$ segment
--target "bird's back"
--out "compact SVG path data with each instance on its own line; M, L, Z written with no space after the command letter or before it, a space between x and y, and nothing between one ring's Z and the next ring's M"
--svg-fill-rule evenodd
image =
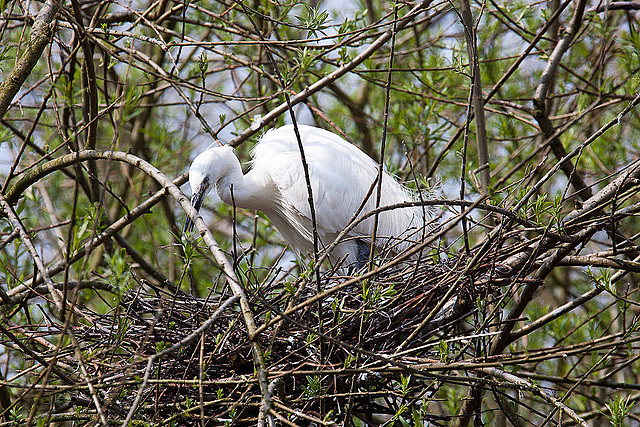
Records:
M330 244L337 234L345 228L366 197L375 181L378 173L378 164L358 148L337 135L323 129L300 125L299 131L309 172L319 234L324 244ZM308 199L307 185L297 140L292 125L267 131L253 150L253 166L250 175L264 186L277 186L279 200L273 201L279 205L271 215L281 215L283 218L272 218L276 226L286 238L290 237L281 228L292 222L302 236L308 242L310 238L310 222L311 214ZM377 235L385 237L406 237L408 229L422 226L423 217L421 208L402 208L380 214ZM380 206L388 206L413 200L412 194L391 175L384 173ZM356 226L350 236L371 236L373 228L373 218L369 218ZM374 209L376 204L376 192L375 187L361 211L362 214ZM378 245L389 240L381 239ZM289 217L298 215L296 220Z

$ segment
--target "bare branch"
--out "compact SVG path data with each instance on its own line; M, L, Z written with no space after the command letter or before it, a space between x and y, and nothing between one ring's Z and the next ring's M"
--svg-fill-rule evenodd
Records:
M0 84L0 119L3 118L13 99L20 89L41 57L45 49L49 45L53 33L54 23L59 11L59 2L55 0L47 0L38 14L34 23L31 29L31 33L27 48L5 81Z

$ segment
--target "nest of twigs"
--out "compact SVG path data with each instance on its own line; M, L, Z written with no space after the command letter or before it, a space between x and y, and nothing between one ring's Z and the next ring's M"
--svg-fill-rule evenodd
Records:
M437 263L423 261L400 263L370 278L343 286L348 277L320 277L321 298L317 298L318 283L314 280L296 283L276 281L258 291L247 290L254 317L268 326L258 334L270 377L273 398L300 412L300 416L292 415L292 422L305 424L324 414L326 419L344 410L347 401L354 412L385 414L394 411L382 398L394 395L395 377L387 359L397 360L403 351L414 361L440 361L443 351L433 344L433 336L449 332L475 311L477 301L486 301L496 290L501 276L509 275L510 268L494 264L468 268L468 260L456 257ZM256 377L251 343L237 302L215 313L231 295L213 295L206 299L197 299L183 292L163 290L147 285L123 296L111 313L87 315L86 325L77 335L86 351L105 352L97 360L110 360L110 365L94 367L103 372L103 394L107 407L123 416L138 397L136 419L176 421L178 425L196 424L203 417L216 423L255 424L261 401L261 391ZM147 365L148 358L164 350L165 354ZM198 330L204 324L209 325L202 334ZM321 370L330 370L332 374L322 375ZM140 380L146 376L143 388Z

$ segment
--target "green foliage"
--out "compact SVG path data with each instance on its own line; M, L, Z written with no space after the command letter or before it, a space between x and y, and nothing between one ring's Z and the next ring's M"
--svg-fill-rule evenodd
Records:
M162 342L158 342L155 344L156 350L156 352L159 353L169 347L168 343L161 341Z
M301 22L303 26L308 32L308 38L316 38L318 33L323 34L325 29L329 28L328 22L329 14L327 10L323 10L317 7L312 7L303 2L302 4L304 8L304 13L300 15L296 15L296 18Z
M90 238L93 233L91 227L94 223L90 216L87 216L82 219L80 223L75 225L71 236L70 249L72 253L78 252L83 246L86 239Z
M447 409L448 413L455 415L459 414L459 412L462 406L462 401L464 397L463 391L461 389L454 387L443 387L440 389L444 398L443 402Z
M24 418L23 407L21 406L13 406L9 411L9 420L19 422L25 419Z
M318 375L308 375L305 377L307 383L303 387L306 396L311 398L316 397L322 395L325 391L325 387L322 378Z
M406 396L409 394L410 390L411 375L404 376L406 375L401 374L401 379L399 383L398 382L399 390L399 391L402 396Z
M12 59L10 52L11 52L10 48L9 46L5 46L1 48L0 49L0 71L5 71L2 67L2 62Z
M439 354L440 360L441 362L446 364L450 362L450 353L449 346L448 342L443 339L439 341L437 349Z
M225 143L263 119L284 101L284 92L293 97L363 53L379 36L392 29L394 7L402 21L411 6L402 2L348 2L337 9L330 3L256 1L242 4L205 0L170 9L149 2L130 5L131 16L123 16L120 4L102 2L89 38L96 75L88 76L84 46L69 42L86 38L65 20L76 14L64 3L51 42L14 98L0 128L2 193L44 162L89 146L89 123L97 123L96 149L129 152L149 162L172 180L185 171L192 157L217 138ZM473 8L491 169L489 204L508 210L523 200L513 225L501 214L478 226L486 211L475 210L468 217L468 237L473 256L481 250L492 227L500 227L501 244L491 244L467 273L471 286L493 279L514 252L524 247L532 254L518 271L500 281L486 294L470 296L472 314L463 323L420 332L425 336L422 350L397 356L404 363L458 362L483 363L500 333L538 325L486 363L503 363L502 369L514 375L543 376L554 392L583 380L616 381L619 392L603 408L600 393L569 392L563 403L607 420L620 426L638 413L623 387L637 382L640 364L635 358L638 321L637 265L629 262L637 251L637 188L631 185L584 217L579 228L594 227L599 231L590 241L574 242L575 228L562 226L565 215L584 206L564 170L557 171L546 183L539 182L562 158L532 109L531 101L558 40L566 35L576 6L571 2L554 24L552 2L513 1ZM123 220L161 186L136 166L101 160L76 164L46 176L26 190L14 208L56 284L98 279L111 285L112 291L80 289L77 311L119 314L112 326L119 344L135 329L119 304L142 284L145 290L190 292L197 302L214 302L230 294L225 276L200 237L180 235L184 216L174 199L168 196L94 248L94 235ZM377 159L386 122L384 166L415 190L430 188L430 182L440 182L444 199L457 199L463 179L467 200L476 200L478 162L475 117L464 133L469 107L470 78L469 57L458 16L445 4L433 5L396 34L394 53L389 40L357 66L304 100L316 125L339 130ZM625 173L640 151L640 109L618 118L640 88L640 37L634 15L622 10L597 11L588 6L577 33L559 64L546 100L549 122L566 153L582 145L613 119L613 126L569 160L594 193ZM201 211L221 249L231 260L259 324L272 321L282 307L272 301L297 304L314 293L316 276L311 256L298 260L265 215L207 200ZM31 286L31 278L42 279L23 239L12 234L13 227L4 216L0 220L0 296L22 289L19 302L3 308L3 315L26 346L52 360L48 344L69 343L71 339L54 335L60 323L44 285ZM489 390L490 376L474 376L469 368L469 383L455 382L445 372L434 397L423 391L432 385L415 373L393 372L388 425L424 425L431 414L457 415L476 378ZM425 295L408 295L401 275L394 286L380 286L375 276L362 280L354 297L365 302L355 318L350 304L337 297L322 302L325 313L347 329L354 318L365 325L373 313L392 309L395 298L416 314ZM33 10L2 0L3 19L0 43L0 81L5 82L28 45ZM17 346L3 341L3 355L11 368L2 373L25 391L40 378L43 369ZM297 376L305 389L286 401L306 400L316 415L315 398L339 389L346 377ZM325 366L352 369L373 366L368 354L327 342ZM424 262L442 263L449 270L462 243L460 226L445 234ZM553 406L533 394L522 391L512 400L517 416L533 409L530 422L536 424ZM130 349L115 344L108 354L92 348L81 348L92 377ZM542 281L533 274L561 248L572 251ZM591 291L600 294L546 322L533 323ZM477 421L490 425L497 407L486 392ZM98 116L89 118L88 79L97 85ZM235 148L245 164L261 131ZM320 336L310 331L299 338L313 353L320 348ZM240 405L220 410L229 426L244 414ZM171 346L168 340L132 350L145 355ZM218 351L232 338L216 330L209 338ZM263 349L270 369L280 370L274 349ZM14 421L24 421L24 406L16 405L8 415ZM332 422L355 407L321 413ZM515 320L504 317L519 304L527 305ZM77 315L68 326L75 329L88 320ZM91 252L56 270L85 248ZM212 392L218 400L228 399L222 387ZM72 353L64 349L56 359L65 363ZM385 389L372 380L365 385L375 392ZM197 399L180 402L196 412ZM396 357L391 341L384 357ZM280 87L276 69L284 76L286 87ZM263 128L285 122L282 115ZM550 234L564 236L555 247ZM50 404L47 394L36 411ZM394 70L387 82L391 53ZM181 309L163 305L163 313ZM152 326L156 315L144 312ZM157 422L137 419L131 425ZM117 398L128 402L125 389ZM323 330L338 337L340 330ZM385 110L389 82L389 111ZM203 131L205 122L215 135Z
M587 273L591 280L595 282L596 286L601 288L613 294L616 292L615 288L613 285L611 271L609 268L599 269L599 274L595 274L591 268L587 269Z
M615 395L606 405L607 411L601 411L610 422L613 427L621 427L626 425L625 420L635 403L629 401L631 396L623 397L619 395Z
M105 271L110 285L116 290L118 295L122 295L129 287L130 278L131 278L130 262L126 255L126 252L124 248L120 248L113 253L113 255L105 254L107 264Z

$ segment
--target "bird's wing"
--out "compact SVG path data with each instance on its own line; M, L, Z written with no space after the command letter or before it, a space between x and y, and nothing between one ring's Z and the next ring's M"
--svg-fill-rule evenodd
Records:
M355 147L336 144L326 140L326 134L324 139L303 134L305 155L308 166L318 228L320 232L333 234L342 230L348 223L366 195L377 174L375 163ZM254 162L254 170L268 176L278 189L283 202L294 208L307 219L311 218L306 179L298 147L271 142L266 145L263 140L261 151L257 153Z

